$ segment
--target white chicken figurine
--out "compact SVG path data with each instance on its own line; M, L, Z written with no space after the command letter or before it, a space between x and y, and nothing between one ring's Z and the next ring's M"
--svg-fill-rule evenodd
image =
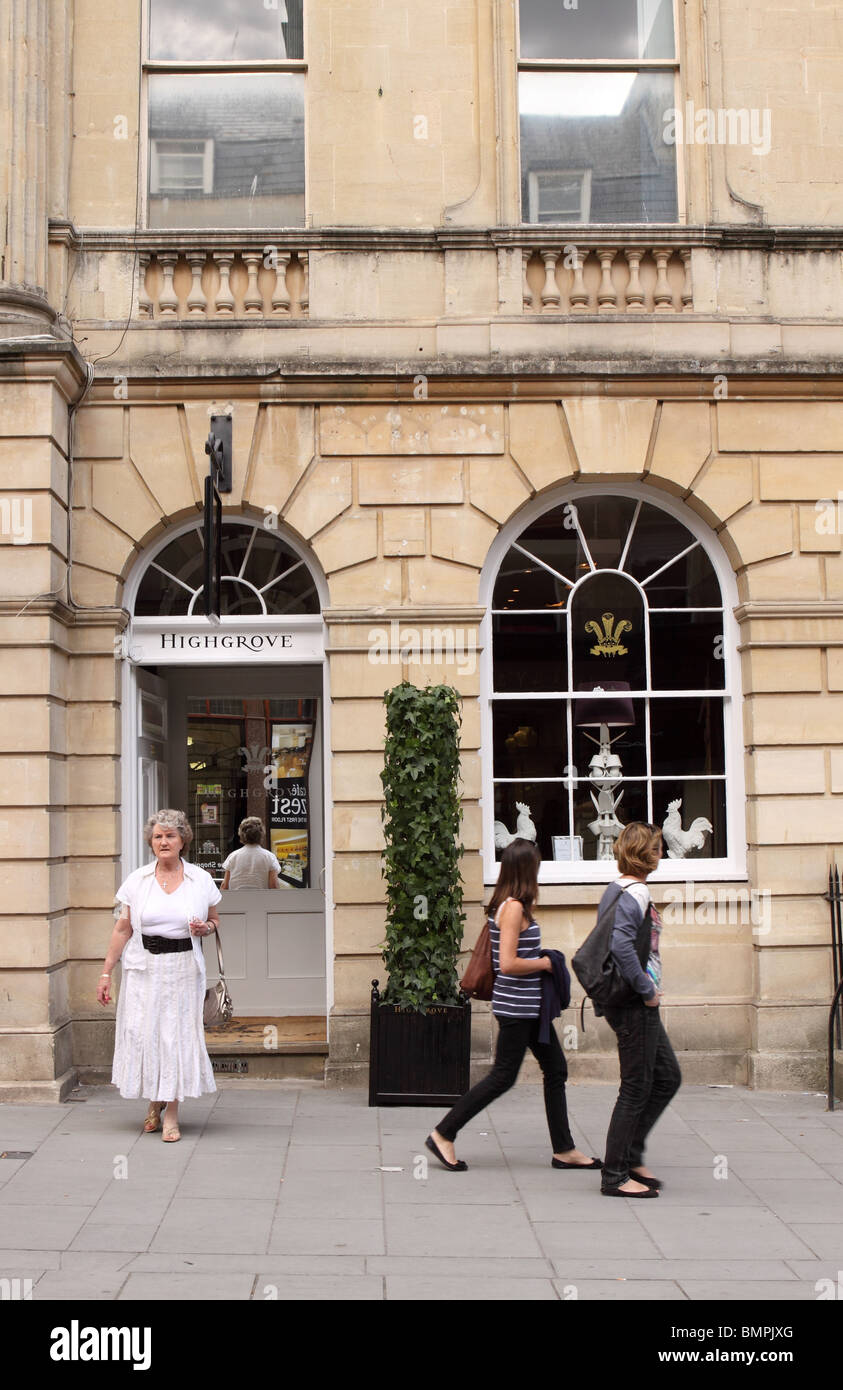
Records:
M681 798L668 803L668 811L662 827L663 837L668 849L668 857L675 859L682 859L692 850L703 849L705 845L705 833L711 834L713 829L709 820L704 817L696 817L687 830L682 828L680 810L682 803Z
M496 849L504 849L517 838L521 838L535 842L537 838L537 830L531 818L530 809L526 803L515 802L516 809L518 813L515 833L509 832L505 824L501 821L494 821L494 840Z

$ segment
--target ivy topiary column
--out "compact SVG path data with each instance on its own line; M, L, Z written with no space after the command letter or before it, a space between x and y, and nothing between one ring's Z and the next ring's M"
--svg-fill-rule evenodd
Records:
M381 775L385 796L382 814L386 846L383 855L383 871L387 886L387 931L382 955L389 974L384 1003L422 1013L432 1004L453 1005L461 1003L455 965L463 937L463 891L458 862L464 848L459 841L461 810L458 791L460 710L458 691L444 684L420 689L405 681L385 694L387 721L384 770Z

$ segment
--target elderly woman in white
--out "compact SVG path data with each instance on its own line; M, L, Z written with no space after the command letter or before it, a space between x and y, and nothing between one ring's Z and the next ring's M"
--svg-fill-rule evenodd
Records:
M113 968L122 958L122 979L117 1009L112 1081L126 1098L146 1097L151 1101L143 1129L147 1134L159 1130L164 1106L162 1140L173 1143L179 1139L178 1104L183 1098L217 1090L204 1038L205 965L201 939L215 929L218 922L216 907L222 896L210 874L181 857L194 835L183 812L166 808L148 819L143 833L156 859L131 873L116 892L123 911L114 928L96 994L103 1005L111 1001L110 987Z

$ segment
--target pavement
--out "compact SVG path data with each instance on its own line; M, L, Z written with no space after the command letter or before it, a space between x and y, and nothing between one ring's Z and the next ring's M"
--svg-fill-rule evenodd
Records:
M320 1084L218 1078L218 1094L182 1103L182 1142L167 1145L140 1132L147 1102L123 1100L112 1087L82 1087L62 1105L0 1105L0 1154L22 1151L30 1157L0 1157L0 1280L32 1282L0 1285L1 1295L46 1300L451 1300L472 1298L550 1300L811 1300L843 1294L843 1107L830 1114L821 1095L686 1085L653 1133L647 1161L666 1183L657 1201L623 1202L600 1197L598 1173L551 1170L540 1087L518 1085L463 1129L456 1149L470 1171L449 1174L428 1157L423 1141L441 1114L428 1108L368 1108L364 1091L325 1090ZM616 1086L568 1085L569 1108L576 1141L588 1153L601 1154Z

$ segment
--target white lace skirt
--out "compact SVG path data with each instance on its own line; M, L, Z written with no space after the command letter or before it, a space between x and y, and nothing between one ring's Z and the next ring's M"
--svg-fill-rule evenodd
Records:
M205 1042L203 1019L205 983L192 951L146 954L147 970L123 969L117 1008L112 1080L123 1097L165 1101L194 1097L217 1090Z

